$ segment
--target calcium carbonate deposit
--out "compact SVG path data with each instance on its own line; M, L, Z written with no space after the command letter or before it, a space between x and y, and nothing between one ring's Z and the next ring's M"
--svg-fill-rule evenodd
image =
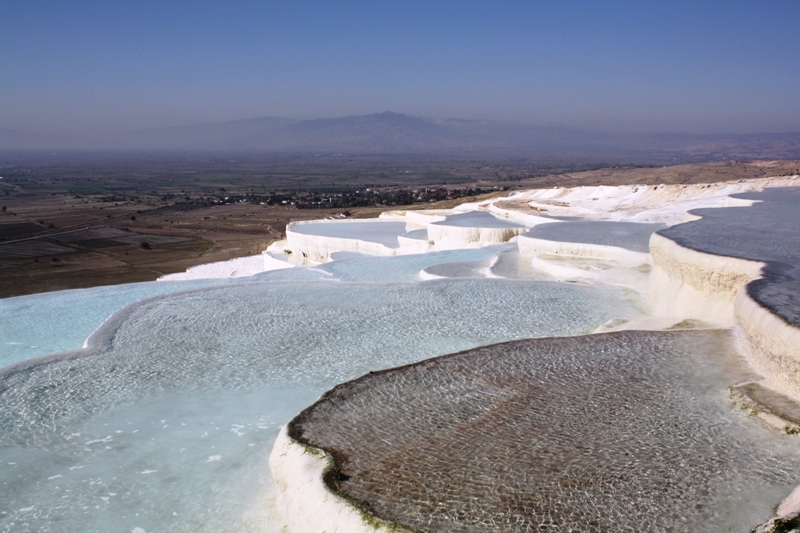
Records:
M751 204L756 199L729 196L768 185L798 185L797 177L706 186L593 187L526 192L449 211L388 213L376 221L323 221L293 224L266 255L197 268L174 280L0 300L0 527L0 531L322 531L364 531L398 522L419 530L656 531L744 531L773 517L773 510L800 482L797 438L765 425L732 402L727 388L745 380L759 385L737 387L736 399L769 387L789 395L792 385L770 364L756 374L742 362L788 360L797 348L790 324L741 287L760 274L761 263L683 247L663 232L650 239L650 254L641 244L653 230L683 221L689 209ZM715 319L703 306L703 321L658 299L673 290L676 303L700 294L733 331L684 331ZM693 288L684 272L717 268L728 260L731 278ZM637 325L681 330L665 333L587 334ZM329 389L360 376L365 378L336 389L281 434L281 428ZM600 236L600 220L625 223ZM316 423L321 413L343 431ZM424 363L429 358L478 349ZM530 229L545 246L524 235Z

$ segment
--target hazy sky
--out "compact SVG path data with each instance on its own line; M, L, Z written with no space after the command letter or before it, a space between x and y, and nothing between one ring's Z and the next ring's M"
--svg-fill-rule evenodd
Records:
M266 116L317 118L391 111L437 118L476 118L602 130L721 132L800 131L800 1L519 1L293 1L74 1L0 1L0 127L31 131L93 134L157 126L193 124Z

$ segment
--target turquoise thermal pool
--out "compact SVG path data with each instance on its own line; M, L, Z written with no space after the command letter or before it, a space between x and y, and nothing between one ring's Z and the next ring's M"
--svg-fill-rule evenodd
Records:
M354 239L378 243L396 249L399 245L397 237L406 232L406 222L401 222L378 220L370 220L368 221L350 221L335 223L322 221L318 222L298 223L291 226L292 231L306 235L313 236Z
M278 531L280 524L269 507L274 487L266 463L279 427L332 386L365 373L499 341L539 336L585 334L616 315L638 316L638 302L626 293L611 288L536 281L489 279L446 279L431 281L408 281L413 271L433 264L490 259L486 249L393 258L364 257L367 269L353 256L347 261L326 265L331 272L300 268L263 274L260 281L184 291L146 299L114 316L92 337L89 349L7 367L0 378L0 483L4 495L0 531L176 531ZM381 281L338 281L334 278L354 280L365 270ZM71 301L67 293L64 302L41 307L43 313ZM33 328L47 319L30 320Z
M653 232L666 228L665 224L652 224L609 221L591 221L580 220L574 221L548 223L536 226L522 235L528 237L563 242L583 243L618 247L634 251L647 253L649 249L649 239Z

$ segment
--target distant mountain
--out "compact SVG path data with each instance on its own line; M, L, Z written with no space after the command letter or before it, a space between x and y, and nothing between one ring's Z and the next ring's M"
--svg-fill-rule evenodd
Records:
M717 135L679 134L608 134L461 119L436 120L389 112L377 114L301 121L277 117L269 117L187 126L138 130L100 138L39 134L0 129L0 151L49 149L102 150L272 152L375 154L466 153L568 158L572 157L662 161L691 161L764 158L785 159L800 158L800 133Z
M329 119L306 120L287 127L283 130L284 137L280 140L285 148L315 151L377 152L385 153L460 150L471 147L469 138L452 129L438 125L432 121L397 113L386 112L379 114Z
M471 147L469 137L458 132L456 128L442 126L430 120L396 113L387 112L379 114L299 121L274 117L174 128L162 128L129 132L107 140L109 148L157 149L162 150L221 150L275 152L332 152L377 153L420 152L459 150ZM492 141L485 138L474 141L476 145Z

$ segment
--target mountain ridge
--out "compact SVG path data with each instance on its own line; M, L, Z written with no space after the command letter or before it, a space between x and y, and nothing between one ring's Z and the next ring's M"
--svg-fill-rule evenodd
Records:
M56 134L40 134L0 128L0 150L106 150L256 152L267 153L275 152L373 154L495 153L508 155L547 156L632 157L645 155L690 160L765 158L800 159L800 132L739 134L645 133L595 133L560 127L542 127L455 118L438 120L387 111L376 114L302 120L272 116L193 125L140 129L103 137L86 137Z

